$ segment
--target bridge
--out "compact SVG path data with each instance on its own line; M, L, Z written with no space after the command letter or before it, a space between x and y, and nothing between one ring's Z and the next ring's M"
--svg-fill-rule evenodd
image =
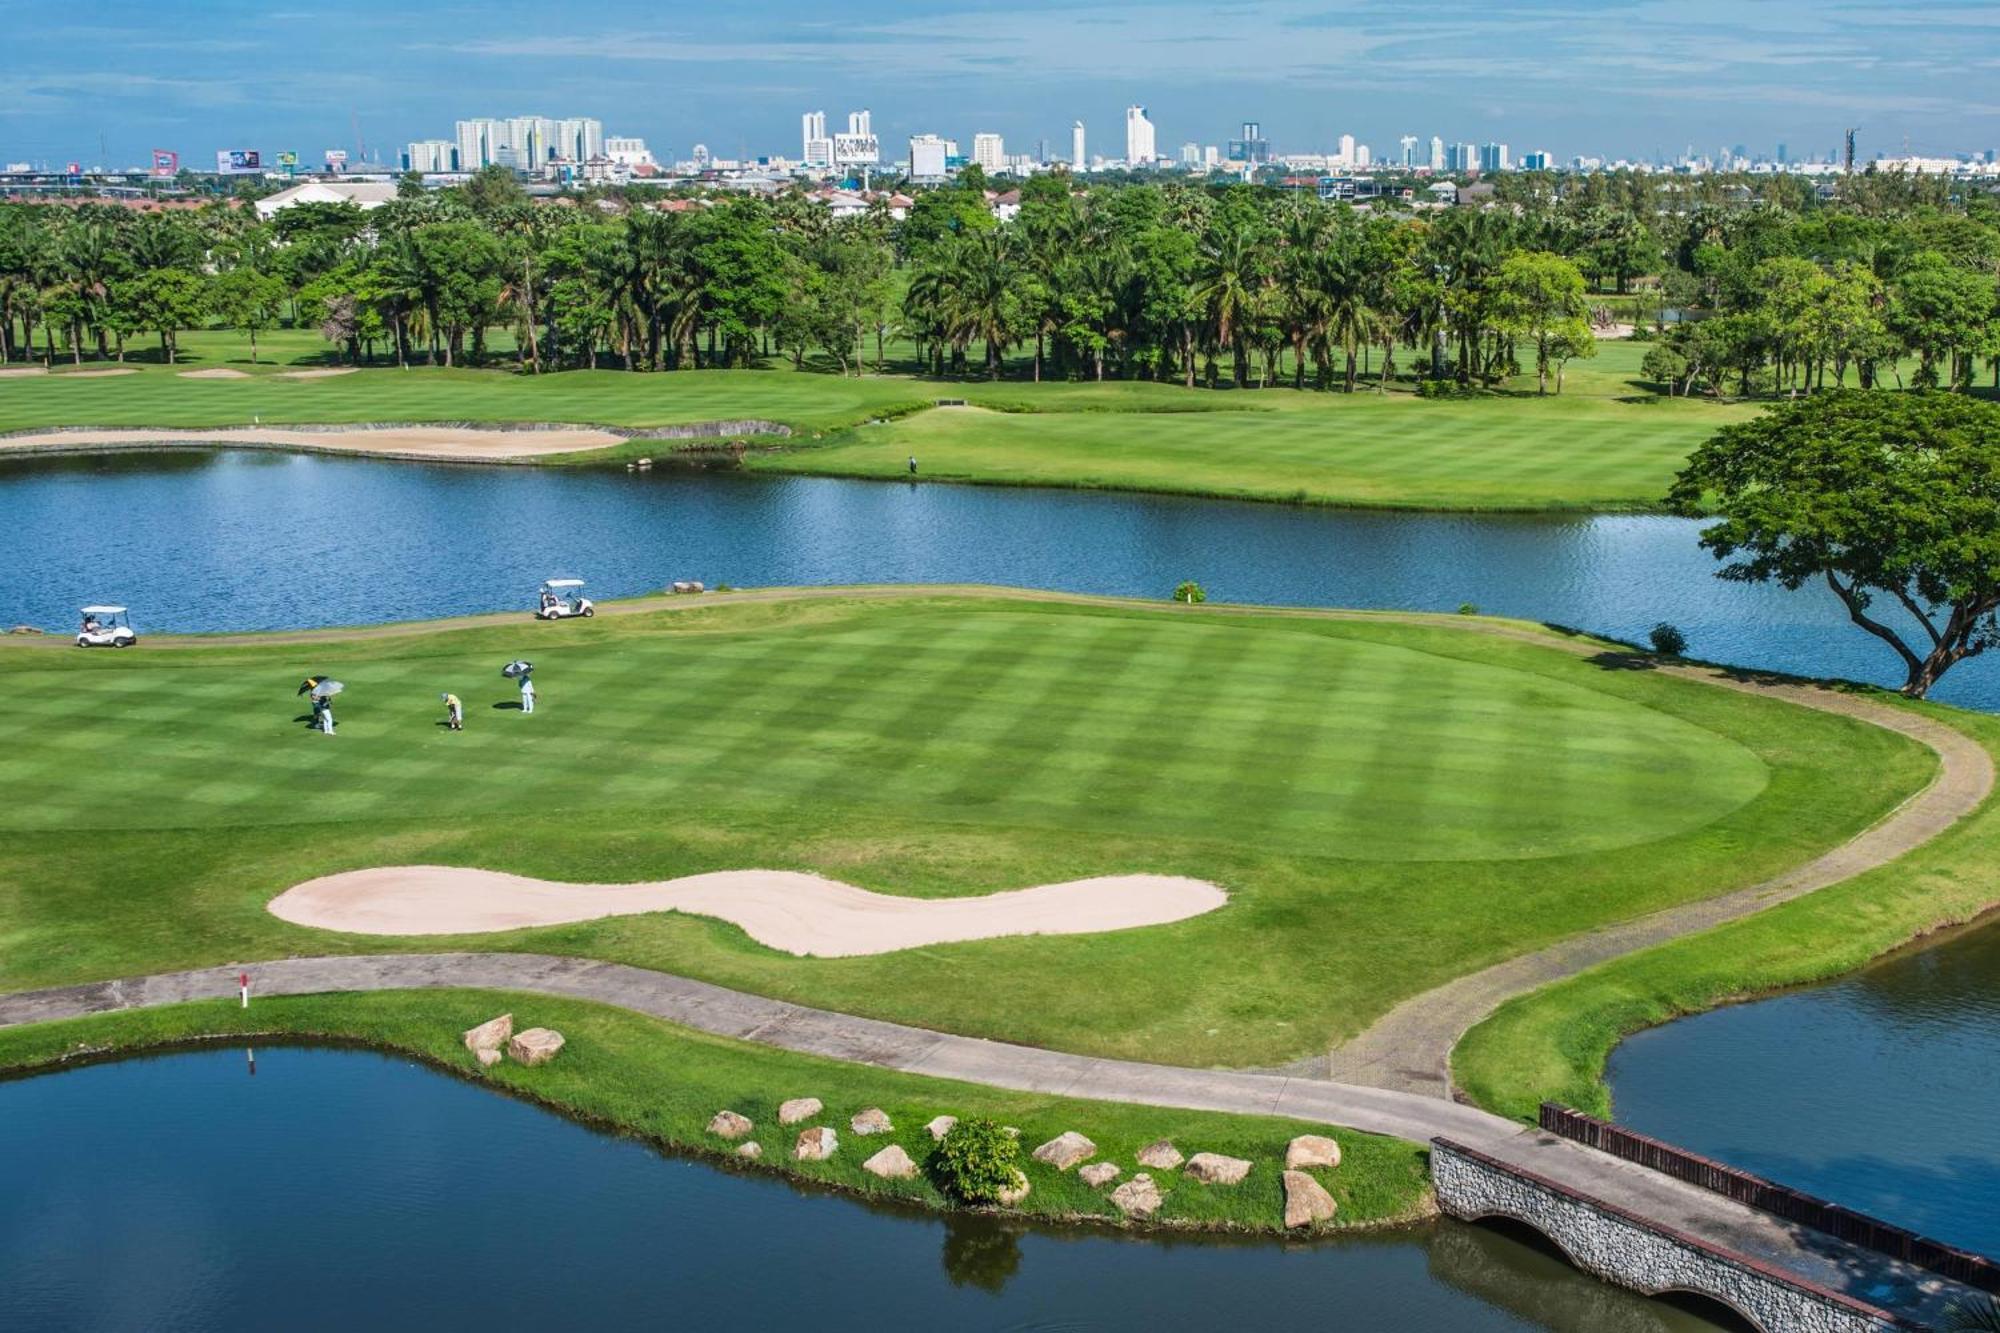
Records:
M1284 1074L1195 1069L1084 1056L944 1033L805 1007L656 971L574 957L466 953L294 958L0 995L0 1027L200 1000L236 1000L238 971L249 971L255 996L463 987L550 995L606 1003L718 1036L929 1076L1066 1097L1294 1118L1430 1143L1438 1202L1446 1213L1467 1220L1500 1218L1535 1228L1585 1271L1647 1294L1688 1293L1721 1304L1764 1333L1871 1333L1936 1326L1950 1306L2000 1289L1999 1266L1560 1108L1544 1108L1541 1127L1530 1127L1460 1104L1419 1094Z

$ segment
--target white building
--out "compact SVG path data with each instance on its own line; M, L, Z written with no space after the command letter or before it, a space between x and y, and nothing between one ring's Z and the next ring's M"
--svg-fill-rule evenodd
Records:
M1007 166L1003 137L998 133L975 132L972 143L972 161L989 174L998 173Z
M1190 169L1199 169L1203 164L1203 160L1201 147L1198 143L1191 141L1183 144L1180 151L1180 160L1183 167Z
M802 163L809 168L830 168L834 162L834 143L827 133L825 112L821 111L806 112L802 118Z
M384 181L308 181L259 200L254 205L260 219L268 220L282 210L302 204L315 203L328 204L351 203L365 211L377 208L396 197L397 185Z
M1488 142L1479 149L1478 166L1482 172L1502 172L1510 169L1510 156L1508 144Z
M644 139L636 137L609 137L604 140L605 155L614 163L628 168L657 165L656 160L648 148Z
M1070 161L1072 173L1081 174L1087 170L1085 124L1079 120L1073 123Z
M1445 170L1447 165L1445 144L1440 136L1432 136L1429 145L1429 165L1432 171L1441 172Z
M1339 146L1336 160L1343 165L1353 165L1355 158L1355 140L1353 134L1342 134L1339 139Z
M575 163L606 156L605 139L601 120L583 117L558 119L542 116L523 116L504 119L480 118L456 122L457 170L471 172L498 164L522 171L540 171L556 158Z
M423 173L437 173L450 172L456 169L456 144L449 140L412 141L407 147L404 155L406 169Z
M1399 141L1401 152L1400 165L1407 168L1417 166L1416 150L1419 140L1413 135L1403 135Z
M935 134L922 134L909 139L909 167L911 179L921 181L942 181L947 176L948 142Z
M833 163L838 168L871 167L880 163L879 142L873 133L871 111L865 110L849 113L847 132L833 135Z
M1370 167L1372 163L1372 151L1368 145L1364 144L1355 145L1349 164L1357 169Z
M1126 141L1126 164L1131 167L1151 166L1157 158L1155 128L1143 106L1134 105L1127 107L1125 115Z

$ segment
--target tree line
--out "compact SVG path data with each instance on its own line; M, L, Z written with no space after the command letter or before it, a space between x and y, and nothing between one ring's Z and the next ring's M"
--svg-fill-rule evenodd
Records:
M487 365L510 360L528 373L607 366L639 371L750 367L776 357L850 374L887 367L892 343L932 374L1383 390L1400 375L1430 393L1482 387L1531 371L1542 391L1560 391L1566 364L1596 352L1593 324L1628 321L1653 338L1644 373L1668 393L1754 394L1886 381L1967 388L1983 358L2000 380L2000 215L1990 197L1954 199L1934 182L1851 178L1832 202L1797 184L1648 177L1500 177L1490 198L1437 212L1388 203L1364 211L1269 187L1160 180L1082 188L1058 172L1022 183L1017 214L1001 222L975 169L951 186L920 192L900 219L880 200L859 216L837 218L805 193L658 198L611 190L536 202L501 170L441 192L408 186L380 209L305 203L262 220L245 207L139 214L107 205L0 205L0 356L8 360L118 358L143 337L174 361L181 332L217 324L256 337L278 326L315 328L348 363Z

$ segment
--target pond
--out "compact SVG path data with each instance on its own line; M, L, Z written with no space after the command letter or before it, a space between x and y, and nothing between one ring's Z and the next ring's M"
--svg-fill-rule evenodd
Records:
M1450 515L1352 511L1138 495L752 476L730 471L473 467L240 451L0 460L0 566L14 575L0 586L0 621L69 630L86 602L127 603L141 631L251 630L365 623L531 607L538 581L554 575L584 577L599 598L646 594L678 578L750 586L902 582L979 582L1165 599L1182 579L1199 580L1213 600L1451 611L1463 605L1640 640L1660 620L1679 625L1696 655L1731 663L1896 683L1894 654L1852 626L1830 591L1788 592L1719 581L1690 520L1653 516ZM1977 661L1949 675L1939 697L1974 707L2000 708L2000 673Z
M281 1047L248 1052L235 1046L108 1063L0 1084L0 1325L63 1330L662 1326L692 1328L1210 1328L1228 1326L1665 1333L1713 1327L1695 1315L1610 1288L1509 1235L1451 1223L1306 1244L1195 1238L1149 1240L881 1208L744 1172L662 1154L400 1059L352 1049Z

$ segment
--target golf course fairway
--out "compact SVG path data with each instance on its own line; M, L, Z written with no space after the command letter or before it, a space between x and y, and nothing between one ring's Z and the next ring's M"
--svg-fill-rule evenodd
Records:
M1848 840L1932 779L1936 757L1917 742L1864 722L1655 672L1625 651L1584 652L1522 628L1459 618L1265 612L953 591L884 590L724 599L548 626L515 616L432 630L148 641L125 653L7 644L0 651L0 991L291 955L462 949L580 955L669 971L829 1009L1075 1051L1198 1066L1269 1066L1323 1051L1411 994L1574 933L1753 884ZM1174 923L1082 934L1004 936L843 958L793 958L709 917L647 912L469 937L351 935L288 924L266 908L287 887L341 872L410 865L473 867L565 883L616 885L752 867L817 874L878 893L941 899L1102 876L1180 876L1220 886L1226 905ZM334 736L308 731L297 682L324 673L344 681ZM539 708L523 717L500 665L519 655L535 661ZM466 701L465 731L447 731L438 700L447 689Z

